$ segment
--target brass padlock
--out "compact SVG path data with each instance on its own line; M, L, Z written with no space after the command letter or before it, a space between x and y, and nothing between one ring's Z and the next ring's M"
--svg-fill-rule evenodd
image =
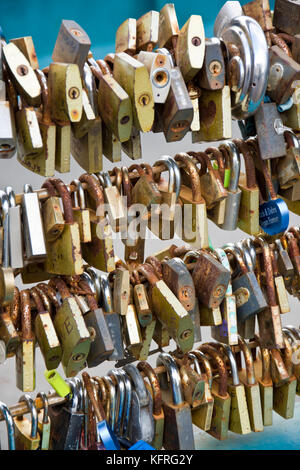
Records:
M77 202L75 202L75 193L72 193L73 207L73 213L75 222L77 222L79 227L80 239L82 243L86 243L91 242L92 237L91 234L90 211L86 206L85 195L83 187L81 182L77 179L72 181L71 186L76 186L76 194Z
M30 294L29 290L24 290L20 292L21 316L21 343L16 353L16 386L21 390L25 392L32 392L35 388L35 336L32 330L31 321L31 317Z
M42 203L41 212L42 210L43 224L46 241L50 241L57 239L63 231L65 226L65 222L61 208L60 203L60 198L56 196L56 192L54 187L48 180L43 184L43 188L47 190L49 196L46 201Z
M65 225L61 234L55 240L47 241L47 247L46 268L47 272L54 274L67 275L75 275L82 274L83 270L83 262L80 243L80 236L78 223L74 221L74 217L72 207L72 202L70 194L67 188L62 181L54 178L49 179L49 181L55 188L61 197L64 210Z
M39 65L33 40L31 36L27 36L25 37L21 37L9 40L11 41L9 42L15 44L18 48L24 55L29 62L33 70L36 70L40 68Z
M34 400L27 393L20 398L19 402L25 402L30 411L31 415L31 420L22 416L14 418L15 436L16 450L38 450L40 443L40 436L38 433L38 415L36 406Z
M91 46L90 40L87 34L79 24L71 20L63 20L61 24L52 56L53 63L54 62L73 64L77 64L81 73L82 73L85 62Z
M148 132L151 130L154 120L154 99L148 71L146 67L135 59L124 52L115 54L113 74L116 80L129 96L132 104L133 118L133 125L139 130L143 132Z
M137 28L137 24L136 19L130 18L122 23L119 27L116 33L116 37L115 46L116 53L124 52L133 56L136 52L136 44Z
M159 12L152 10L147 13L138 19L136 25L136 52L145 51L152 51L156 47L158 43L159 25Z
M203 65L205 49L205 33L201 15L192 15L179 32L176 44L175 52L176 62L177 65L180 69L186 83L187 82L193 79L201 69Z

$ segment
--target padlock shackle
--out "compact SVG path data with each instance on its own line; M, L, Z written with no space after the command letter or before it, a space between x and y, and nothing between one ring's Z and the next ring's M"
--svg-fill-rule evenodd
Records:
M285 329L289 330L293 335L296 341L300 341L300 330L299 330L296 328L292 326L289 325L285 327Z
M162 279L163 275L162 270L162 263L154 256L150 256L146 258L145 263L151 265L155 272L155 275L160 279Z
M283 355L285 365L288 373L290 377L293 375L293 350L291 345L285 335L284 337L284 343L285 347L282 353Z
M84 191L82 183L77 179L74 179L71 183L72 186L73 184L76 188L77 199L78 205L81 210L85 210L86 208L85 194Z
M96 383L98 386L100 394L101 400L101 401L104 406L107 405L108 400L107 395L107 391L106 386L102 377L94 376L93 379Z
M122 421L124 412L125 402L126 397L125 394L125 383L124 383L116 369L115 369L108 371L108 375L112 380L116 387L117 391L117 396L116 400L117 406L116 405L115 427L115 432L119 435L121 434L122 430Z
M125 395L124 410L122 424L122 435L125 436L127 432L130 418L131 407L132 397L132 385L130 379L127 374L123 369L117 369L113 372L115 372L115 377L118 383L119 383L119 377L124 384Z
M116 416L117 399L115 386L110 376L103 376L102 379L106 389L109 395L109 399L106 400L109 402L109 422L113 431L115 430Z
M254 364L253 357L249 348L247 344L244 339L240 336L238 336L238 343L240 347L244 357L246 368L247 384L250 385L254 385L256 384L256 380L254 368Z
M42 188L46 189L49 194L49 197L54 197L56 196L56 192L55 187L49 179L48 179L43 183Z
M11 304L4 308L9 312L12 322L15 327L15 329L18 325L19 318L20 312L20 297L19 290L15 285L14 289L14 293L13 300L12 304Z
M181 379L179 371L177 365L175 361L171 355L167 353L160 353L157 359L156 363L156 367L165 366L167 375L168 373L172 393L173 401L174 405L180 405L184 403L184 398L181 383ZM160 381L160 385L163 390L167 386L167 381L161 377Z
M212 342L208 344L217 350L221 350L226 357L228 358L230 366L233 385L236 386L240 385L240 381L239 377L237 364L232 350L230 346L222 343L216 343Z
M152 390L153 398L153 414L157 416L161 414L162 412L162 396L159 381L157 376L154 370L151 366L151 365L144 361L138 363L137 367L139 371L143 372L148 379Z
M146 387L145 386L144 381L137 367L132 364L128 364L124 366L124 370L130 378L134 384L134 388L138 396L139 400L140 403L142 407L147 406L148 406L149 402L149 398Z
M43 303L40 295L38 291L35 287L34 287L30 289L30 294L32 298L34 301L38 313L44 313L45 311Z
M234 143L230 141L220 146L220 150L224 149L228 153L230 161L230 182L229 184L228 191L233 192L237 192L239 183L241 164L240 155L237 148Z
M88 373L87 372L83 372L82 374L82 378L88 395L89 400L90 400L94 410L98 422L106 421L106 415L100 400L99 403L95 396L92 382L90 377Z
M266 161L262 159L260 151L258 144L256 140L252 138L251 138L246 141L246 142L251 148L252 150L255 154L261 166L262 173L264 178L267 189L269 192L271 200L275 200L277 199L277 195L273 185L271 176L267 166Z
M101 186L98 181L95 177L89 174L85 174L79 177L79 179L81 183L86 183L87 185L87 190L89 194L94 200L96 204L97 208L104 205L104 197L103 192Z
M38 424L38 414L36 406L34 401L29 394L24 394L24 395L20 397L19 402L26 402L27 405L30 410L31 416L31 436L30 434L31 439L35 439L37 438Z
M117 188L120 194L122 193L122 169L117 167L114 167L111 173L111 176L115 176L115 185Z
M43 424L48 424L49 420L48 414L49 406L49 401L46 394L43 392L39 392L36 397L37 398L41 398L41 399L43 403L43 421L42 419Z
M95 295L89 285L86 281L83 280L79 282L79 287L83 289L86 292L85 296L89 307L91 311L95 311L98 309L98 305L95 298Z
M58 277L54 277L49 281L49 285L50 287L54 286L54 287L59 293L63 301L64 300L69 298L72 297L72 296L68 288L66 283L62 278Z
M65 223L68 224L73 224L74 222L74 216L71 196L69 191L67 187L63 182L61 179L55 178L51 178L48 180L52 183L59 194L61 198L63 206Z
M175 176L174 167L171 162L171 157L165 156L163 156L153 164L153 168L157 167L158 166L164 166L166 170L167 170L169 174L168 185L168 192L172 193L173 191L174 193L175 183ZM159 182L161 178L161 174L157 174L154 178L154 180L157 184Z
M7 186L5 189L5 191L7 195L9 200L9 204L11 208L14 207L16 207L16 200L15 193L12 187L11 186Z
M233 256L236 261L238 265L241 270L242 274L245 274L249 272L247 268L246 264L242 255L237 247L233 246L226 246L225 245L224 250L226 254L230 254Z
M219 376L218 385L219 386L218 390L218 394L222 397L227 397L228 393L227 394L228 377L226 365L220 354L219 354L217 350L208 344L203 344L205 345L201 345L201 351L205 354L209 356L215 365L217 367Z
M138 272L142 274L147 280L152 287L156 285L157 282L159 282L159 279L157 275L154 270L153 266L145 263L145 264L142 265L138 267Z
M274 280L272 261L270 252L270 248L268 244L264 239L260 237L256 237L254 240L254 244L262 249L265 277L266 275L266 283L268 300L269 306L277 306L276 291Z
M0 409L4 417L6 424L7 431L8 441L9 450L15 450L15 427L13 418L11 413L9 409L5 403L1 402L0 403Z
M210 363L208 359L205 355L203 351L202 352L201 347L198 347L199 350L195 350L192 352L196 357L199 362L203 364L209 385L210 389L211 388L213 379L213 375L212 370Z
M246 187L249 189L255 189L259 186L257 186L256 175L255 165L249 148L247 143L244 141L240 139L234 139L233 142L236 146L240 153L243 157L245 165L246 181Z
M257 342L260 349L261 354L262 370L262 376L261 380L263 383L270 384L271 381L272 383L271 372L271 360L270 351L266 348L261 347L261 343L260 339L258 335L255 335L255 339Z
M229 169L230 168L229 161L229 157L227 152L222 152L220 148L212 147L210 147L204 151L211 157L217 161L219 174L223 182L224 182L225 176L225 168Z
M132 184L129 176L129 172L128 168L123 166L122 169L122 188L124 196L127 197L127 206L128 208L131 207L132 203Z
M191 156L186 153L179 153L174 158L176 162L180 162L184 163L190 179L192 192L193 201L197 202L201 202L202 200L201 189L201 183L200 178L197 167L196 166L193 162Z
M289 130L286 130L284 133L285 140L287 144L287 148L291 148L293 147L299 150L300 148L300 144L298 139L295 133Z
M60 304L56 296L56 293L54 289L48 284L41 283L37 285L36 288L42 291L48 298L56 310L57 309L60 307Z
M20 293L20 297L21 319L22 339L27 340L32 340L33 338L32 330L31 317L30 293L30 291L28 290L22 290Z
M113 313L113 298L111 288L109 283L108 278L106 275L102 274L101 276L100 274L100 282L102 297L103 302L103 306L105 313Z

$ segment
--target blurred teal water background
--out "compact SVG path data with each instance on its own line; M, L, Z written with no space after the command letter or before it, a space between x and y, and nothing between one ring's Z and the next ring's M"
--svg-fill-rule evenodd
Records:
M7 39L29 35L33 37L41 68L45 66L51 61L51 56L62 19L71 19L77 21L89 34L92 44L92 50L97 58L103 57L107 53L113 51L116 30L121 23L129 17L138 18L143 14L152 9L159 11L167 1L161 0L112 0L108 1L90 0L1 0L0 23L5 33ZM225 1L221 0L201 1L187 0L174 0L180 27L184 24L191 14L200 14L203 18L207 37L212 36L214 19ZM247 0L240 3L247 3Z

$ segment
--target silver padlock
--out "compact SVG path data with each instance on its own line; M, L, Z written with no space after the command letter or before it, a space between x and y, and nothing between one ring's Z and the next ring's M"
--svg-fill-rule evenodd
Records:
M255 122L258 141L261 157L265 160L284 156L286 152L286 146L284 138L284 128L283 123L275 103L262 103L260 107L257 111L254 118Z
M30 185L26 184L24 187L24 193L22 197L22 214L24 229L25 252L27 261L34 261L43 260L46 256L46 249L43 226L39 201L38 194L34 192Z
M113 299L111 290L107 276L103 275L100 275L101 290L102 294L103 308L105 318L114 347L114 351L109 358L110 361L117 361L125 358L125 354L124 349L122 332L121 327L120 316L113 309Z
M154 422L152 406L150 395L145 386L144 381L137 367L131 364L128 364L123 368L133 382L134 387L132 391L131 412L128 431L129 438L132 442L136 442L140 440L150 443L154 437Z
M220 226L223 230L232 231L236 230L237 226L242 193L239 187L239 182L241 165L241 161L239 152L236 146L232 142L228 142L220 147L227 151L229 156L230 162L230 181L228 189L227 187L228 195L226 201L225 212L225 216L224 223Z
M12 188L7 186L5 190L9 200L9 246L10 266L14 269L21 268L24 266L23 255L23 241L22 237L23 231L21 216L21 206L16 204L15 194Z

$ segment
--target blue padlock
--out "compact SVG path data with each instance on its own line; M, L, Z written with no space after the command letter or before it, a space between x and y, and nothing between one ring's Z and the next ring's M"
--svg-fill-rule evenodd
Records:
M151 450L155 451L157 449L155 449L150 445L146 442L142 440L140 441L139 441L129 448L128 450L142 451L143 450Z

